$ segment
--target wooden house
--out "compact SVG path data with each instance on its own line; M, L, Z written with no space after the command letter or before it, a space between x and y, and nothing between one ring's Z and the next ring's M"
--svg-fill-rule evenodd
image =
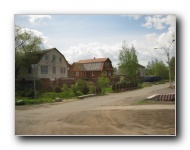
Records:
M70 78L79 79L91 80L95 80L103 73L105 76L110 77L113 75L113 69L111 60L108 58L93 58L95 59L91 59L79 60L78 62L74 62L69 69L69 76Z

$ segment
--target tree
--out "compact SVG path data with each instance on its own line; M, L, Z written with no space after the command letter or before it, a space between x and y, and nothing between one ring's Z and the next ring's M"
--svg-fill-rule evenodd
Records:
M40 52L43 39L42 38L37 36L31 31L27 31L18 26L15 26L15 77L17 77L19 73L22 69L30 71L31 69L31 64L36 60L38 56L35 54L38 54Z
M168 74L169 74L167 66L162 62L164 61L158 61L156 58L154 61L148 62L148 64L145 71L146 71L146 75L159 76L163 79L168 79Z
M127 77L129 82L135 84L137 83L139 75L139 70L138 59L136 53L136 51L134 46L133 44L131 48L128 48L126 43L124 40L122 47L121 51L120 49L119 60L120 61L119 66L120 74L128 76Z
M107 78L104 74L100 74L102 75L98 78L98 88L99 86L102 90L102 94L105 94L105 88L108 87L108 86L110 82L109 78Z
M170 60L170 67L171 75L171 79L174 80L175 78L175 57L172 57Z

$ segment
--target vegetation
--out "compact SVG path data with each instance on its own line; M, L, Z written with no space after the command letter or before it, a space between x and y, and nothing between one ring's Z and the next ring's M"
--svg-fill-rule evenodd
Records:
M34 99L34 95L33 90L32 91L30 87L26 90L21 89L19 92L16 92L16 100L15 104L18 100L23 100L23 103L21 104L34 104L45 103L54 102L56 98L67 99L75 98L78 96L95 93L98 94L104 94L110 92L112 92L112 90L109 86L109 79L103 75L100 76L98 80L98 84L97 88L94 84L95 83L84 81L86 80L80 80L82 79L77 80L76 84L72 84L71 87L69 87L65 84L62 85L62 88L57 88L56 87L55 92L47 92L43 93L37 92L37 97L38 98ZM33 85L32 83L31 85Z
M104 95L106 91L106 89L109 85L110 81L109 78L107 78L104 74L100 74L102 75L98 78L98 87L102 89L102 94Z
M174 80L175 80L175 57L172 57L170 61L170 65L171 75L171 79Z
M168 80L169 76L168 67L162 62L164 61L158 61L157 59L154 61L148 62L148 64L145 71L146 73L146 75L158 76L162 78L160 79L163 79Z
M138 59L136 53L135 46L134 48L133 44L131 48L127 47L127 45L125 41L124 40L122 47L121 51L120 49L119 58L119 70L121 75L123 75L127 76L128 83L129 82L133 84L137 84L138 83L139 71Z
M29 72L31 72L31 66L37 58L37 54L40 52L43 39L37 36L31 31L30 32L23 29L18 26L15 26L15 77L17 77L22 69L22 70L26 70Z

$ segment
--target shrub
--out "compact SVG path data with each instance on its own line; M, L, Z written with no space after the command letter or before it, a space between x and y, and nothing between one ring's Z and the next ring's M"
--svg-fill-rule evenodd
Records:
M56 94L57 93L63 92L62 91L60 87L56 87L55 90Z
M88 94L90 90L89 89L88 87L84 87L83 86L82 93L86 95L87 94Z
M100 87L96 87L95 91L96 89L96 94L98 94L102 93L102 89Z

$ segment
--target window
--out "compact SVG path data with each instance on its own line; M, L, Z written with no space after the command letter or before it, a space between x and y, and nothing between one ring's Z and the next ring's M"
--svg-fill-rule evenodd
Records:
M52 57L52 62L55 62L56 60L56 56L54 54Z
M59 59L60 63L62 60L61 56Z
M105 62L105 67L109 67L109 62Z
M83 76L86 76L86 72L83 72Z
M49 55L45 55L45 61L48 61L49 59Z
M41 74L47 74L48 72L48 66L41 66Z
M92 76L94 76L94 72L92 72Z
M79 76L79 72L76 72L76 76Z
M60 71L61 73L65 73L66 71L66 69L62 67L61 66Z
M55 74L56 74L56 67L52 67L52 73Z
M111 71L109 71L108 74L108 76L111 76Z

